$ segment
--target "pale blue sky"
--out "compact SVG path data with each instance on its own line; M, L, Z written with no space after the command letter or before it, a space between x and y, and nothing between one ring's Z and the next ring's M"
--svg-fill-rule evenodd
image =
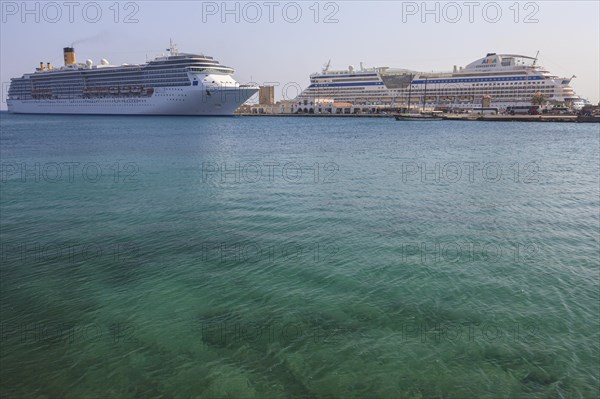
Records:
M75 43L78 61L108 59L114 64L142 62L163 52L172 36L181 51L205 53L236 69L235 78L241 82L281 82L276 97L282 98L281 86L294 83L303 88L308 84L308 74L319 70L331 58L332 68L345 68L349 65L386 66L428 71L451 70L453 65L463 66L491 52L533 55L540 51L539 62L555 74L568 77L577 75L572 84L578 94L597 103L600 97L600 10L598 1L542 1L532 2L490 1L463 2L436 2L428 2L426 6L433 13L422 16L422 2L382 1L378 2L356 1L319 2L315 8L315 2L257 1L251 6L246 2L228 2L226 7L233 12L222 16L223 2L182 1L178 2L156 1L117 2L113 1L75 1L73 5L65 5L65 1L27 3L28 13L22 8L22 1L3 1L0 33L1 79L3 86L2 110L6 108L5 97L10 78L33 71L40 61L62 64L62 48ZM297 91L290 85L287 96L293 97ZM330 13L332 23L323 22ZM123 22L130 13L131 24ZM303 15L296 17L296 9L300 9ZM258 18L257 9L263 14Z

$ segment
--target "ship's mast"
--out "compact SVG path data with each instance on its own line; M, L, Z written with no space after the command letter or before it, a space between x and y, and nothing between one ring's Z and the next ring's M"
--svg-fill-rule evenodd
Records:
M425 80L424 93L423 98L423 102L422 111L426 110L425 109L426 99L427 89L428 77L426 77Z
M411 101L412 89L412 85L413 77L415 76L411 76L409 84L409 93L408 104L408 108L407 112L410 113Z
M170 39L170 45L169 49L166 50L169 51L170 55L178 55L178 51L177 46L173 41L174 40Z

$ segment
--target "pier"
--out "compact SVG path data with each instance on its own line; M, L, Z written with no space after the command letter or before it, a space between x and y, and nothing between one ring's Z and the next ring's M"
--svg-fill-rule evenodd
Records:
M445 120L462 121L478 121L501 122L577 122L577 115L500 115L502 114L494 115L466 114L448 114L441 117Z
M444 120L455 121L474 121L497 122L540 122L583 123L600 123L600 118L592 116L562 115L491 115L469 114L443 114L439 116ZM350 117L357 118L394 118L394 113L372 113L332 114L318 113L314 114L298 113L236 113L236 116L245 117L315 117L338 118L346 118Z

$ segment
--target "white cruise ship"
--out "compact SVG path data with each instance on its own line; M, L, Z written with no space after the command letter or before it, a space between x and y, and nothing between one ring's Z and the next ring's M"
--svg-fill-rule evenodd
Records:
M72 47L64 47L64 66L56 68L42 62L36 71L11 80L7 101L8 111L14 113L69 114L173 115L232 115L236 109L260 89L256 86L241 85L232 78L233 69L222 65L211 57L195 54L179 53L172 41L168 55L159 57L144 64L114 66L104 59L96 66L90 59L83 63L76 63L75 52Z
M321 72L310 75L310 86L296 98L299 108L324 101L345 102L356 104L376 104L398 106L407 106L410 101L411 106L461 108L468 109L481 106L484 97L489 97L491 106L501 108L522 105L531 105L532 96L541 94L548 102L557 103L577 104L580 99L569 85L572 78L565 78L554 75L538 64L536 57L517 55L489 53L484 57L473 62L462 68L454 67L453 72L437 73L427 73L382 67L356 70L352 67L339 71L329 71L329 63Z

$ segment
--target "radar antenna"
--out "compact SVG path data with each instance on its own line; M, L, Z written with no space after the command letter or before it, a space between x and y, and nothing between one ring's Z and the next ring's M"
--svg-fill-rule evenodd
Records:
M170 39L170 45L169 49L165 49L171 54L169 55L177 55L178 53L177 45L174 43L172 39Z

